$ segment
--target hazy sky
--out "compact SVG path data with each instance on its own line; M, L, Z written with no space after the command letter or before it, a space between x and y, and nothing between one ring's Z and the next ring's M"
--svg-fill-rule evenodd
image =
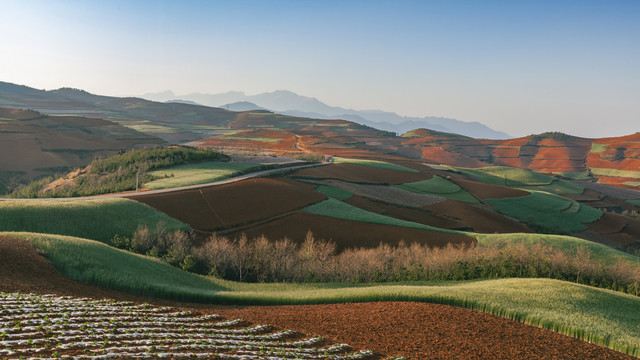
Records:
M358 109L378 109L414 116L441 116L482 123L515 136L550 131L561 131L587 137L614 136L640 131L640 1L537 0L527 1L325 1L58 1L0 0L2 51L0 55L0 80L46 89L74 86L94 93L118 96L170 90L179 95L193 92L216 93L237 90L250 94L285 89L337 106Z

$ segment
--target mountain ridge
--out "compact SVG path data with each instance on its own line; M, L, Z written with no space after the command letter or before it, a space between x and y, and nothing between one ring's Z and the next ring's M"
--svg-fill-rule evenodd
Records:
M139 96L147 99L157 101L165 101L176 98L192 101L209 106L221 107L225 104L240 102L250 102L258 106L286 115L308 117L322 119L339 119L352 121L357 123L400 134L418 128L432 128L439 131L456 133L477 138L505 139L512 137L503 132L492 129L485 125L478 122L467 122L449 118L428 116L422 117L410 117L380 110L357 110L327 105L316 98L299 95L289 90L278 90L252 95L248 95L241 91L232 91L216 94L193 93L177 96L171 90L158 93L149 93Z

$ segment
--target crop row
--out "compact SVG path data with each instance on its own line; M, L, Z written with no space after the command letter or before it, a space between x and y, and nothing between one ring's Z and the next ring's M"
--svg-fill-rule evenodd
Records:
M354 351L346 344L329 345L322 337L301 338L300 334L289 330L279 331L268 325L248 325L240 319L222 321L218 315L203 315L188 311L181 311L168 307L155 307L150 305L81 298L9 293L1 293L0 298L0 357L19 358L31 357L46 358L108 359L113 358L172 358L255 359L366 359L374 357L371 351Z

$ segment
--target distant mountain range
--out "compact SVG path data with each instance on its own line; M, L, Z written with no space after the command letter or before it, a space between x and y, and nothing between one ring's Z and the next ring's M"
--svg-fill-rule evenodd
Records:
M453 119L438 117L411 117L401 116L395 113L376 110L356 110L330 106L314 98L302 96L286 90L280 90L254 95L247 95L243 92L233 91L217 94L208 94L194 93L178 96L170 91L140 95L143 98L163 102L189 101L208 106L220 107L234 111L243 111L261 109L268 109L275 112L286 115L319 119L341 119L351 121L383 130L391 131L401 134L417 128L426 128L439 131L455 133L476 138L499 139L511 138L511 136L503 132L494 130L478 122L466 122Z

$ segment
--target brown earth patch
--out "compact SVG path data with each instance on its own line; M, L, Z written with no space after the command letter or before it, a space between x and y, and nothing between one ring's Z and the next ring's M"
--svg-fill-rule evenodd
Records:
M586 224L590 229L603 234L619 233L625 228L631 219L623 215L608 212L604 212L602 216L596 221L591 223Z
M591 189L585 188L582 194L563 194L563 196L577 201L583 202L587 202L602 201L607 196L599 192Z
M468 236L434 231L352 221L316 215L299 211L279 219L232 233L224 234L230 237L238 237L244 232L250 239L263 235L271 240L281 239L286 237L297 243L302 243L308 231L312 232L317 239L331 240L336 243L338 250L357 247L372 248L376 247L381 243L396 245L403 241L407 243L419 243L424 245L442 247L448 244L466 244L475 243L475 239Z
M238 317L254 322L267 323L271 322L300 332L311 333L342 340L357 348L366 348L393 356L404 356L408 359L633 359L633 357L546 330L518 323L495 316L466 309L443 305L405 302L380 302L376 303L362 303L296 306L250 307L217 311L221 315L227 317Z
M424 147L422 150L422 158L430 162L438 164L444 164L463 167L478 167L487 166L488 164L476 159L474 159L464 154L461 154L446 150L441 147Z
M640 191L636 190L622 188L601 184L594 183L587 181L574 181L577 183L585 187L593 190L607 195L613 197L624 200L640 199Z
M513 219L504 216L492 210L448 199L447 201L425 207L424 208L444 216L448 216L458 220L470 227L476 232L483 233L517 233L522 232L527 233L531 232L527 226Z
M425 194L420 194L412 192L392 186L382 185L357 184L336 180L323 180L314 182L316 183L339 188L350 192L353 194L362 196L367 198L405 207L413 207L418 208L447 200L440 196Z
M403 220L410 221L444 229L463 229L467 227L463 222L436 214L428 210L394 206L390 204L372 200L358 196L354 196L344 202L349 204L368 211L379 214L385 214L391 217Z
M40 255L37 248L28 241L22 239L0 236L0 292L17 292L43 294L53 294L65 296L75 296L97 298L113 298L122 300L145 301L148 298L105 289L76 281L61 275L44 257Z
M254 178L230 184L177 192L134 197L134 200L144 203L190 225L197 230L214 231L225 229L269 218L299 209L326 199L326 196L313 190L315 186L298 182L287 178Z
M631 245L640 247L640 219L630 217L614 213L604 212L602 217L593 223L586 224L590 229L599 233L617 244L625 246L631 246Z
M473 195L481 199L496 199L503 198L520 197L529 195L529 192L517 189L494 185L486 184L474 181L461 179L452 179L450 180L462 187Z
M337 179L357 183L382 184L399 184L423 180L430 178L424 174L405 171L400 171L385 169L353 164L333 164L328 166L313 168L308 168L296 171L292 176L320 179Z

